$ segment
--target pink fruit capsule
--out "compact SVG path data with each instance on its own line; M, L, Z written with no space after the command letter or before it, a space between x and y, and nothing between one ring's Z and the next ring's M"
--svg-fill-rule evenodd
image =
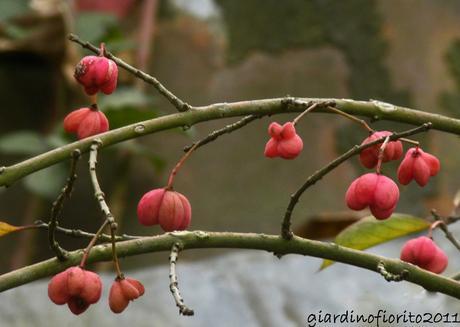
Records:
M370 169L375 167L377 165L379 152L380 150L381 144L377 144L361 151L360 156L360 160L363 166ZM384 151L382 162L387 162L393 160L398 160L402 155L403 151L403 147L401 142L399 140L395 141L392 141L387 144ZM389 131L379 131L375 132L364 140L361 144L366 144L374 141L386 136L391 136L393 133Z
M383 175L374 173L368 173L357 178L349 187L346 193L345 198L348 207L353 210L362 210L368 206L372 213L377 219L385 219L391 216L399 200L399 190L396 184L389 178Z
M287 122L282 126L275 122L270 124L268 131L271 137L267 143L265 147L264 155L269 158L278 157L285 159L293 159L299 155L303 148L303 142L301 138L297 135L294 124L291 122Z
M155 189L146 193L141 199L138 204L137 211L138 219L141 224L148 226L159 224L164 231L185 230L190 225L191 219L191 207L187 198L180 193L162 188L160 189Z
M414 179L417 183L417 184L423 187L428 183L430 177L435 176L439 172L440 168L440 163L438 159L434 156L430 154L425 152L418 147L413 147L407 151L405 156L400 165L397 173L399 182L404 185L408 184Z
M422 236L408 241L403 245L400 256L401 260L417 265L421 268L438 274L444 271L448 264L448 258L442 249L441 249L435 244L433 240L425 236Z

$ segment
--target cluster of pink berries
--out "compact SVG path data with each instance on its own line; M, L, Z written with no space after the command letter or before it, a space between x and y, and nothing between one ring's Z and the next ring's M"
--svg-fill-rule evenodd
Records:
M48 286L48 295L52 302L58 305L67 304L71 312L78 315L86 311L90 305L98 302L101 296L102 288L102 283L100 278L96 273L77 267L71 267L53 277ZM144 294L144 287L139 281L129 278L123 278L121 279L116 279L112 285L109 296L109 306L114 313L120 313L128 306L129 302Z
M399 189L395 182L389 178L377 172L375 173L368 173L359 177L351 183L346 193L345 199L349 208L353 210L361 210L368 207L377 219L385 219L391 216L394 211L399 200ZM438 159L434 156L425 152L417 146L408 150L398 169L398 179L401 184L406 185L413 179L421 186L425 186L431 176L435 176L440 171L440 164ZM379 154L381 145L377 144L363 150L360 154L360 162L367 168L373 168L379 165ZM386 146L380 159L383 162L401 159L403 152L403 147L401 141L390 141ZM386 136L393 134L387 130L374 133L365 139L362 144L366 144Z
M109 95L115 90L117 85L118 69L117 64L104 56L105 49L102 43L99 56L85 56L77 65L75 71L74 76L79 83L83 85L85 92L89 95L94 95L99 91ZM76 133L78 139L82 139L91 136L108 131L109 127L109 123L104 113L99 110L96 104L93 104L89 107L81 108L74 111L67 115L64 120L64 128L67 133Z
M362 210L368 207L373 215L378 219L387 219L392 215L398 203L400 194L397 184L390 178L381 174L377 168L377 172L364 174L353 181L346 192L345 199L349 208L353 210ZM423 151L420 147L416 146L408 150L397 171L398 180L403 185L408 185L413 179L422 187L428 183L429 178L436 175L440 169L440 162L436 157ZM429 237L420 237L409 241L403 246L400 259L435 273L440 273L444 271L448 263L448 259L444 252ZM284 159L293 159L299 155L303 147L302 139L296 133L294 123L288 122L283 125L274 122L269 125L268 132L270 138L265 147L264 155L269 158L280 157ZM400 159L403 154L403 144L398 140L387 143L379 158L381 144L377 144L360 151L360 161L363 166L369 169L379 167L381 163ZM388 131L378 131L373 133L361 143L366 144L394 134Z
M165 231L184 230L191 224L191 207L187 198L183 195L172 190L171 186L159 189L155 189L145 194L139 202L137 211L140 224L148 226L159 224ZM101 279L96 273L85 270L80 267L72 267L54 276L51 280L48 287L48 295L52 302L59 305L67 304L71 312L77 315L83 313L92 304L96 303L100 299L102 287ZM89 95L93 95L100 91L106 94L111 94L115 89L117 85L118 68L113 61L104 57L104 46L101 44L101 51L99 56L85 56L76 67L74 77L83 85L85 92ZM88 108L82 108L74 111L64 118L64 128L67 132L76 133L79 139L105 132L109 129L109 123L105 115L98 108L94 103ZM144 287L139 281L129 278L117 277L110 290L109 299L110 309L115 313L121 313L128 305L132 301L143 295L145 291Z

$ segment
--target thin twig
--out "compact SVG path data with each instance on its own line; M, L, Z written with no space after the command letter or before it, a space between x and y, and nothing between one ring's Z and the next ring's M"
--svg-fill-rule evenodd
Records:
M65 185L62 189L56 200L54 202L51 209L51 216L49 222L48 237L50 249L55 253L57 258L62 261L66 259L67 251L62 248L57 241L55 235L56 229L58 225L58 217L62 210L65 198L70 198L73 188L74 183L77 178L76 171L77 163L81 155L80 151L77 149L72 152L71 159L70 172Z
M282 224L281 230L281 234L284 239L291 239L293 235L290 229L292 213L301 196L309 187L313 185L323 177L354 155L358 154L363 150L376 144L384 142L387 137L384 136L375 141L360 145L361 146L356 145L345 153L338 157L322 168L316 171L315 173L308 177L304 184L290 197L290 201L286 210ZM389 136L389 141L393 141L403 137L412 135L426 131L431 127L431 123L426 123L416 128L399 133L395 133Z
M108 51L106 51L104 56L112 60L120 67L121 67L132 74L136 77L144 81L149 84L153 85L158 91L161 94L179 111L182 112L187 111L194 108L188 104L184 102L175 95L170 91L154 77L128 64ZM99 48L86 41L81 40L78 36L74 34L69 34L68 39L97 54L99 54L100 50Z
M392 281L398 282L404 280L408 273L408 270L402 270L402 272L397 274L395 274L391 273L386 270L384 262L380 261L377 266L377 270L385 279L385 280L389 282Z
M327 109L345 117L349 119L362 125L369 133L373 133L375 132L365 121L347 113L334 107L330 106L328 106Z
M173 185L174 179L177 173L180 169L184 163L189 157L192 153L199 145L199 143L195 143L184 155L177 163L176 165L171 172L169 176L168 181L166 188L167 189L169 190L172 189Z
M376 165L376 170L377 174L380 174L381 172L381 167L384 157L385 150L387 145L389 141L389 136L387 136L382 144L379 149L377 167Z
M70 229L57 226L54 230L59 233L70 237L79 238L92 238L97 234L88 232L78 229ZM22 227L19 231L37 229L49 230L49 224L44 222L40 220L38 220L32 225ZM136 239L142 238L144 236L137 236L133 235L124 234L115 237L117 242ZM105 234L101 234L97 236L97 241L106 242L111 242L111 235Z
M196 148L198 148L209 143L213 141L223 134L230 133L236 130L245 126L251 122L259 118L263 117L263 115L249 115L244 117L236 122L228 125L220 129L214 131L204 138L198 141L197 141L190 145L183 148L184 152L189 151L193 146L197 144Z
M401 141L412 144L416 146L419 146L420 144L419 142L411 139L405 138L400 138L400 142Z
M444 233L446 238L460 251L460 243L455 237L449 230L447 226L448 223L451 223L455 221L454 219L449 220L450 216L446 218L441 216L436 212L437 211L433 209L432 208L431 213L433 217L436 221L443 221L444 223L439 225L439 226Z
M299 115L292 121L293 125L296 125L301 118L308 113L313 110L318 106L318 103L313 103L312 105L308 106L306 110Z
M123 275L121 271L117 254L116 249L116 241L115 236L117 225L113 216L105 200L105 196L100 186L97 176L96 169L97 161L98 149L101 145L101 141L97 139L93 141L93 142L90 148L89 165L90 176L94 191L94 195L98 202L101 210L105 216L105 220L101 228L108 224L110 228L111 235L112 249L112 253L114 266L117 274L117 278L123 279Z
M83 252L83 255L80 263L80 267L83 268L84 268L88 257L91 250L107 225L109 224L108 220L105 220L93 237Z
M179 313L185 316L194 316L194 311L186 306L178 288L178 281L176 271L176 265L178 258L179 253L182 248L180 244L176 242L172 246L169 259L170 263L170 271L169 275L170 283L170 290L172 294L175 301L176 305L179 309Z

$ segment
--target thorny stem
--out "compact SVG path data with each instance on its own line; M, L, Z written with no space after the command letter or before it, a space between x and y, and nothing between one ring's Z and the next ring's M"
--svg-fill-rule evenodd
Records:
M112 247L112 254L114 266L117 274L117 278L122 279L123 275L120 269L120 267L116 249L116 241L115 236L117 225L113 216L105 200L105 196L100 186L97 176L96 169L97 161L98 149L102 144L100 140L96 138L93 142L90 148L89 167L90 175L95 197L99 204L101 210L105 216L105 220L102 226L104 227L108 224L110 226Z
M307 178L305 182L296 192L291 195L289 203L284 216L281 228L281 235L284 239L288 240L292 238L294 233L290 230L291 224L291 217L296 204L301 196L309 187L313 185L323 177L354 155L359 154L362 150L380 143L384 142L387 137L382 137L374 141L359 146L356 145L346 152L329 163L329 164L318 170L313 174ZM431 127L431 123L426 123L416 128L399 133L395 133L388 137L391 142L402 137L413 135L422 132L426 131Z
M309 106L306 110L296 117L292 122L294 126L295 126L302 117L311 111L315 109L318 105L318 103L313 103L313 104Z
M349 119L362 125L369 133L373 133L375 132L365 121L347 113L334 107L330 106L328 106L327 109L333 112L343 116Z
M159 82L156 78L128 64L108 51L105 51L104 56L112 60L120 67L121 67L138 78L155 87L159 93L163 95L178 111L182 112L187 111L193 109L190 105L184 102L176 96ZM81 40L78 36L74 34L70 34L68 37L70 41L74 42L91 51L97 54L101 53L100 52L100 48L97 47L88 42Z
M169 258L170 264L170 271L169 275L170 281L170 290L172 294L175 301L176 305L179 309L179 313L185 316L194 316L194 311L186 306L178 288L178 280L176 270L176 265L178 258L179 253L182 248L181 243L175 242L172 246Z
M171 172L169 178L168 177L168 182L166 188L167 190L171 190L173 188L173 184L175 176L178 172L183 164L188 158L197 147L198 149L199 143L200 142L197 142L190 148L178 162Z
M58 225L58 217L62 210L65 198L70 198L73 188L74 183L77 178L76 171L77 163L81 155L80 151L77 149L72 152L70 169L69 176L67 179L66 184L62 189L56 200L53 203L51 210L51 215L48 226L49 226L48 233L49 246L55 253L57 258L62 261L66 259L66 252L58 243L55 236L56 229Z
M381 173L381 167L384 157L384 152L389 141L389 136L387 136L382 144L379 149L377 166L376 167L376 173L379 174Z
M190 145L183 148L184 152L189 151L193 146L197 144L197 148L207 144L213 141L223 134L230 133L236 130L245 126L251 122L262 117L264 115L249 115L244 117L236 122L228 125L220 129L214 131L204 138L198 141L197 141Z

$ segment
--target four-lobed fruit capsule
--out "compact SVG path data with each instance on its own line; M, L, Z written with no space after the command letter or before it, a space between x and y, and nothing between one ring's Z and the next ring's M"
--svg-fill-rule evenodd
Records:
M86 56L78 63L75 69L74 76L78 82L84 86L85 92L89 95L93 95L100 91L106 94L111 94L115 89L117 85L118 72L118 68L115 62L103 56Z
M110 290L109 297L109 306L112 311L117 314L123 312L130 302L136 299L144 294L145 290L144 286L137 280L130 278L124 278L120 279L116 279L113 283Z
M77 315L83 313L92 304L96 303L100 299L102 287L102 283L100 278L96 273L85 270L79 267L72 267L54 276L51 280L48 286L48 295L52 302L59 305L67 304L71 312Z
M425 152L418 147L414 147L408 150L397 171L398 179L401 184L406 185L410 183L414 179L417 183L419 185L423 187L428 183L430 177L435 176L439 172L440 168L440 163L438 159L434 156L430 154Z
M408 241L403 246L401 251L400 258L403 261L411 263L420 267L421 268L438 274L444 271L448 264L448 258L442 249L440 249L430 237L422 236Z
M187 198L180 193L164 188L158 188L150 191L143 195L138 204L137 210L138 220L142 225L149 226L160 224L163 230L168 232L178 230L185 230L190 225L191 219L191 207Z
M383 175L375 173L368 173L357 178L349 187L346 193L346 203L349 208L353 210L362 210L368 206L372 213L377 219L385 219L391 216L399 200L399 190L397 185L389 178Z
M269 125L268 132L271 137L267 144L266 144L264 153L266 157L271 158L276 157L280 157L286 159L293 159L299 155L303 148L303 142L301 138L297 135L294 124L291 122L287 122L282 126L275 122L274 122Z
M64 128L66 132L71 133L76 133L78 138L81 139L98 134L108 131L109 127L109 123L106 117L103 112L99 111L96 105L94 105L89 108L81 108L74 111L70 113L65 117L64 122Z
M360 156L360 161L364 167L369 168L373 168L377 165L381 144L377 144L361 151ZM401 141L397 140L398 141L392 141L387 144L384 150L383 155L382 162L387 162L393 160L398 160L402 156L403 152L403 147ZM375 132L364 140L361 144L366 144L377 140L383 137L390 136L394 133L387 131L379 131Z

